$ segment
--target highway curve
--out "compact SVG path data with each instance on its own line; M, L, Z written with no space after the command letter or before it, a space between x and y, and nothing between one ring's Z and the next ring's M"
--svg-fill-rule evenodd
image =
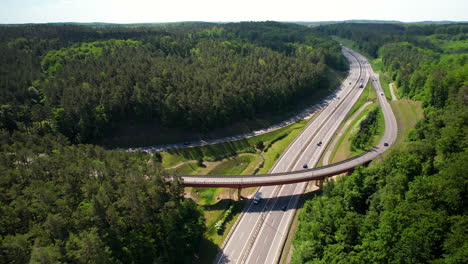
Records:
M344 55L350 62L351 67L349 75L337 92L335 98L328 101L328 105L304 130L288 148L272 169L270 174L260 175L192 175L182 176L184 185L189 186L224 187L232 187L269 186L260 188L264 201L258 205L251 203L245 209L223 247L215 262L220 263L273 263L278 261L280 251L296 206L299 197L306 185L306 181L320 179L350 170L373 159L388 148L384 143L390 145L396 140L396 121L389 105L384 96L379 96L386 123L386 129L385 134L381 142L371 150L357 157L338 163L314 169L303 169L303 165L307 163L309 167L315 166L322 152L334 133L362 92L361 84L365 87L368 80L372 80L379 95L383 92L370 66L362 56L348 49L343 48Z
M294 215L299 196L303 193L307 181L322 179L329 176L352 170L357 166L367 163L388 149L396 141L397 129L395 117L383 93L378 78L364 57L347 48L343 48L344 55L350 62L350 71L348 76L336 93L336 97L329 100L325 109L315 118L308 125L277 161L270 174L258 175L186 175L182 176L184 186L211 187L227 187L240 188L256 186L262 186L259 190L264 198L262 203L255 205L251 203L247 206L231 232L216 259L215 263L277 263L291 221ZM358 99L369 80L373 82L384 114L385 124L385 133L381 141L369 151L363 154L341 162L313 169L325 148L351 108ZM312 169L302 169L305 163Z
M203 187L228 187L239 188L257 186L267 186L308 181L315 180L334 175L351 170L357 166L367 163L385 151L395 142L397 134L397 129L396 120L391 108L384 95L379 80L367 62L365 62L364 67L368 73L378 95L378 99L383 111L385 122L385 132L381 141L370 150L358 156L345 160L341 162L317 168L307 169L302 169L298 171L288 171L286 168L292 166L292 162L295 157L285 157L288 152L304 153L302 155L308 155L308 148L315 146L320 139L318 138L313 142L306 130L310 127L316 130L322 127L314 122L319 123L325 121L325 114L327 110L332 111L330 107L337 103L341 94L347 92L344 89L337 93L337 98L331 102L307 127L295 140L275 165L273 169L273 173L260 175L183 175L182 177L184 186ZM348 83L350 77L353 78L352 73L350 73L343 86ZM359 55L360 61L366 61L365 58ZM318 160L320 157L311 157L311 160ZM288 162L280 162L285 159L289 159ZM279 167L281 167L281 172L277 172ZM333 134L323 135L330 137ZM335 126L340 125L336 121ZM340 115L345 116L347 112ZM384 146L385 142L389 146Z

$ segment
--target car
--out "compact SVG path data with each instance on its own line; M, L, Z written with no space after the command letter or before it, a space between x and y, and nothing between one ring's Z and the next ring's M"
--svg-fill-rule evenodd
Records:
M308 167L307 163L306 165L305 163L303 166L304 169L307 169Z
M359 88L363 88L364 87L362 82L359 86Z
M322 141L321 141L317 143L317 146L321 146L322 145Z
M337 99L340 99L340 97L337 97Z
M385 146L389 146L389 144L385 142L384 145Z
M349 82L349 85L351 85L351 82Z
M286 211L287 209L287 205L283 205L281 209L282 211Z
M261 200L261 196L262 194L261 192L257 192L253 200L254 205L255 204L259 204Z
M381 93L381 97L382 96L385 94Z

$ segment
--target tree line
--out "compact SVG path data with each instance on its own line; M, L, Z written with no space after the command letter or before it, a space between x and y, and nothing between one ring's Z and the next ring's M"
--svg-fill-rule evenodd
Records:
M166 25L120 26L59 24L35 25L0 25L0 263L191 263L205 229L205 220L199 207L191 200L183 198L183 189L178 178L167 174L160 168L160 156L105 150L98 146L77 144L92 141L102 136L119 123L134 120L160 122L166 126L180 126L187 129L202 130L224 125L236 120L252 118L261 113L284 111L300 97L309 96L316 90L327 86L325 74L328 67L347 69L339 45L303 26L267 22L223 24L201 23L186 23ZM174 181L165 181L170 176Z
M468 233L468 223L466 202L468 197L467 183L468 159L468 118L467 55L463 48L454 48L466 35L466 25L423 26L405 26L407 32L415 32L416 41L390 42L378 46L384 70L397 80L400 96L423 101L425 118L418 122L415 129L411 130L404 145L389 152L383 161L368 168L359 168L353 173L325 186L322 195L307 201L299 217L299 225L293 241L294 249L293 263L464 263L468 257L468 244L466 240ZM373 25L348 25L344 28L360 32ZM365 40L361 39L359 46L366 47ZM387 27L398 29L404 26L395 25ZM377 39L386 37L385 31ZM428 41L431 45L419 45ZM369 42L376 41L370 37Z
M24 131L33 130L39 133L59 132L75 143L93 142L119 124L131 121L158 122L167 127L181 127L189 130L206 131L216 127L223 127L234 121L254 118L263 113L274 113L287 110L300 98L310 96L319 89L327 87L327 67L346 69L346 63L337 44L303 26L269 22L259 23L208 24L186 24L170 26L120 27L61 25L0 26L0 73L2 77L0 84L1 102L0 127L11 131L20 129Z
M0 160L0 248L0 263L190 263L205 229L203 213L192 200L183 198L183 189L177 177L171 182L164 181L166 176L151 156L144 154L133 154L117 151L107 151L99 147L90 145L70 145L65 137L60 135L40 136L18 132L11 136L4 130L0 136L1 145Z

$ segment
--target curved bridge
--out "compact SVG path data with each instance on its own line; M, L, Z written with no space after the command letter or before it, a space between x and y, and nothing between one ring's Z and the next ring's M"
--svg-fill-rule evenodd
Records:
M354 170L355 166L363 165L372 160L380 154L384 152L386 147L374 147L374 148L364 153L349 159L336 163L321 167L310 169L283 173L279 173L255 175L186 175L182 176L184 186L191 187L224 187L239 188L276 185L286 184L302 182L314 180L320 180L327 177Z
M357 166L365 164L369 162L385 151L395 142L397 135L397 125L396 120L389 103L384 95L382 88L380 84L378 75L374 73L371 67L365 61L361 61L367 66L366 68L369 74L370 80L376 90L382 111L384 115L385 125L385 132L383 137L379 143L370 150L362 154L340 162L321 167L309 169L260 175L185 175L181 176L183 185L189 187L222 187L241 188L259 186L265 186L278 185L318 180L345 172L351 171Z

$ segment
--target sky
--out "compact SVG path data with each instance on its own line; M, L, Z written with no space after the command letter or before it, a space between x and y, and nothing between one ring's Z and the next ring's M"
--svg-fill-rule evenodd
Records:
M468 0L319 0L185 0L0 0L0 23L4 24L25 23L68 22L89 22L134 23L193 21L227 22L246 21L263 21L267 20L282 21L336 21L356 19L377 20L396 20L405 22L450 20L455 21L468 21Z

